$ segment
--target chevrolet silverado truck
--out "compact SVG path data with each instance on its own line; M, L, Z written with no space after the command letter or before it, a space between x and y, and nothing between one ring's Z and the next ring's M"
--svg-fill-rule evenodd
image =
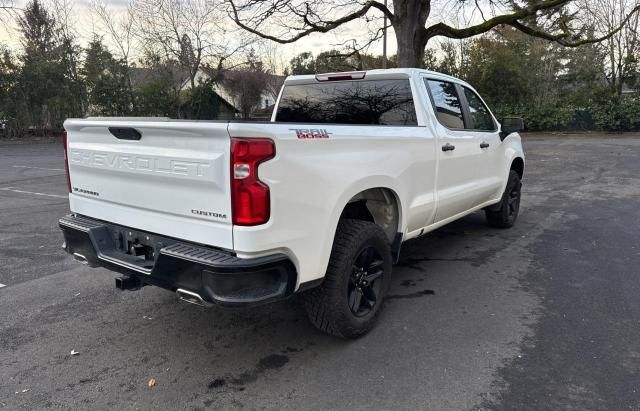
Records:
M511 228L518 216L524 163L521 141L522 119L513 117L498 122L473 87L458 79L431 71L412 69L390 69L287 77L269 122L171 120L166 118L91 118L66 120L64 145L71 214L59 219L65 250L82 263L118 272L117 288L135 290L151 284L175 292L180 299L201 305L239 306L277 301L299 292L311 323L324 332L347 339L363 335L376 324L403 241L414 239L477 210L484 210L489 227Z

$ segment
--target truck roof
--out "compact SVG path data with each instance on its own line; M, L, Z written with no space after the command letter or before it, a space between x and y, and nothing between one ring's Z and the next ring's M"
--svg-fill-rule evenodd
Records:
M378 69L346 72L334 73L321 73L310 75L296 75L288 76L285 80L285 84L306 84L317 81L317 76L332 74L333 75L339 75L360 74L364 73L364 79L387 79L408 78L422 74L427 74L431 76L439 78L466 84L465 82L457 78L441 73L424 69L412 68L393 68L391 69Z

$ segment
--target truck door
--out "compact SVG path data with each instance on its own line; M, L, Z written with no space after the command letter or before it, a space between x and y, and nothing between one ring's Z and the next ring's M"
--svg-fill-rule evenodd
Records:
M438 141L436 147L438 159L438 167L436 187L437 203L435 222L441 221L467 211L477 205L480 194L479 183L481 177L480 170L483 166L483 153L480 148L481 136L469 129L469 120L464 103L463 91L457 83L439 79L424 78L432 103L437 121L435 125Z
M468 87L461 85L462 93L463 105L467 110L469 129L470 132L477 136L481 153L481 165L478 171L477 177L478 188L480 191L476 202L480 204L496 198L500 193L505 176L502 175L502 167L500 143L499 130L497 123L486 105L475 91Z

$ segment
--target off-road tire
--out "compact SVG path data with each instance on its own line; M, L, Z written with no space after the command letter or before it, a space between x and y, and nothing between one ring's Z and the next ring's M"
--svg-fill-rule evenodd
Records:
M511 228L515 223L519 212L521 193L521 183L520 178L517 172L511 169L505 190L499 203L499 208L497 209L494 207L485 210L486 219L489 226L499 228Z
M391 248L386 235L380 227L370 222L360 220L344 219L338 225L327 271L323 283L319 286L302 294L304 307L310 321L316 328L331 335L347 339L360 337L370 331L378 320L385 296L389 287L392 264ZM380 277L370 282L381 281L375 285L380 289L369 312L359 315L353 312L351 306L355 305L355 300L350 299L354 286L354 275L357 276L356 259L368 252L376 255L377 266L381 267L383 271Z

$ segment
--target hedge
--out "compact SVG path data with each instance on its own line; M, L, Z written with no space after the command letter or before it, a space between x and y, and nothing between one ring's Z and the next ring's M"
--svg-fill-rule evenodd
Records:
M497 117L514 116L524 117L526 131L577 130L629 131L640 131L640 96L628 96L611 98L601 101L591 101L585 106L574 106L570 105L558 106L547 105L535 106L520 105L512 106L497 106L494 111Z

